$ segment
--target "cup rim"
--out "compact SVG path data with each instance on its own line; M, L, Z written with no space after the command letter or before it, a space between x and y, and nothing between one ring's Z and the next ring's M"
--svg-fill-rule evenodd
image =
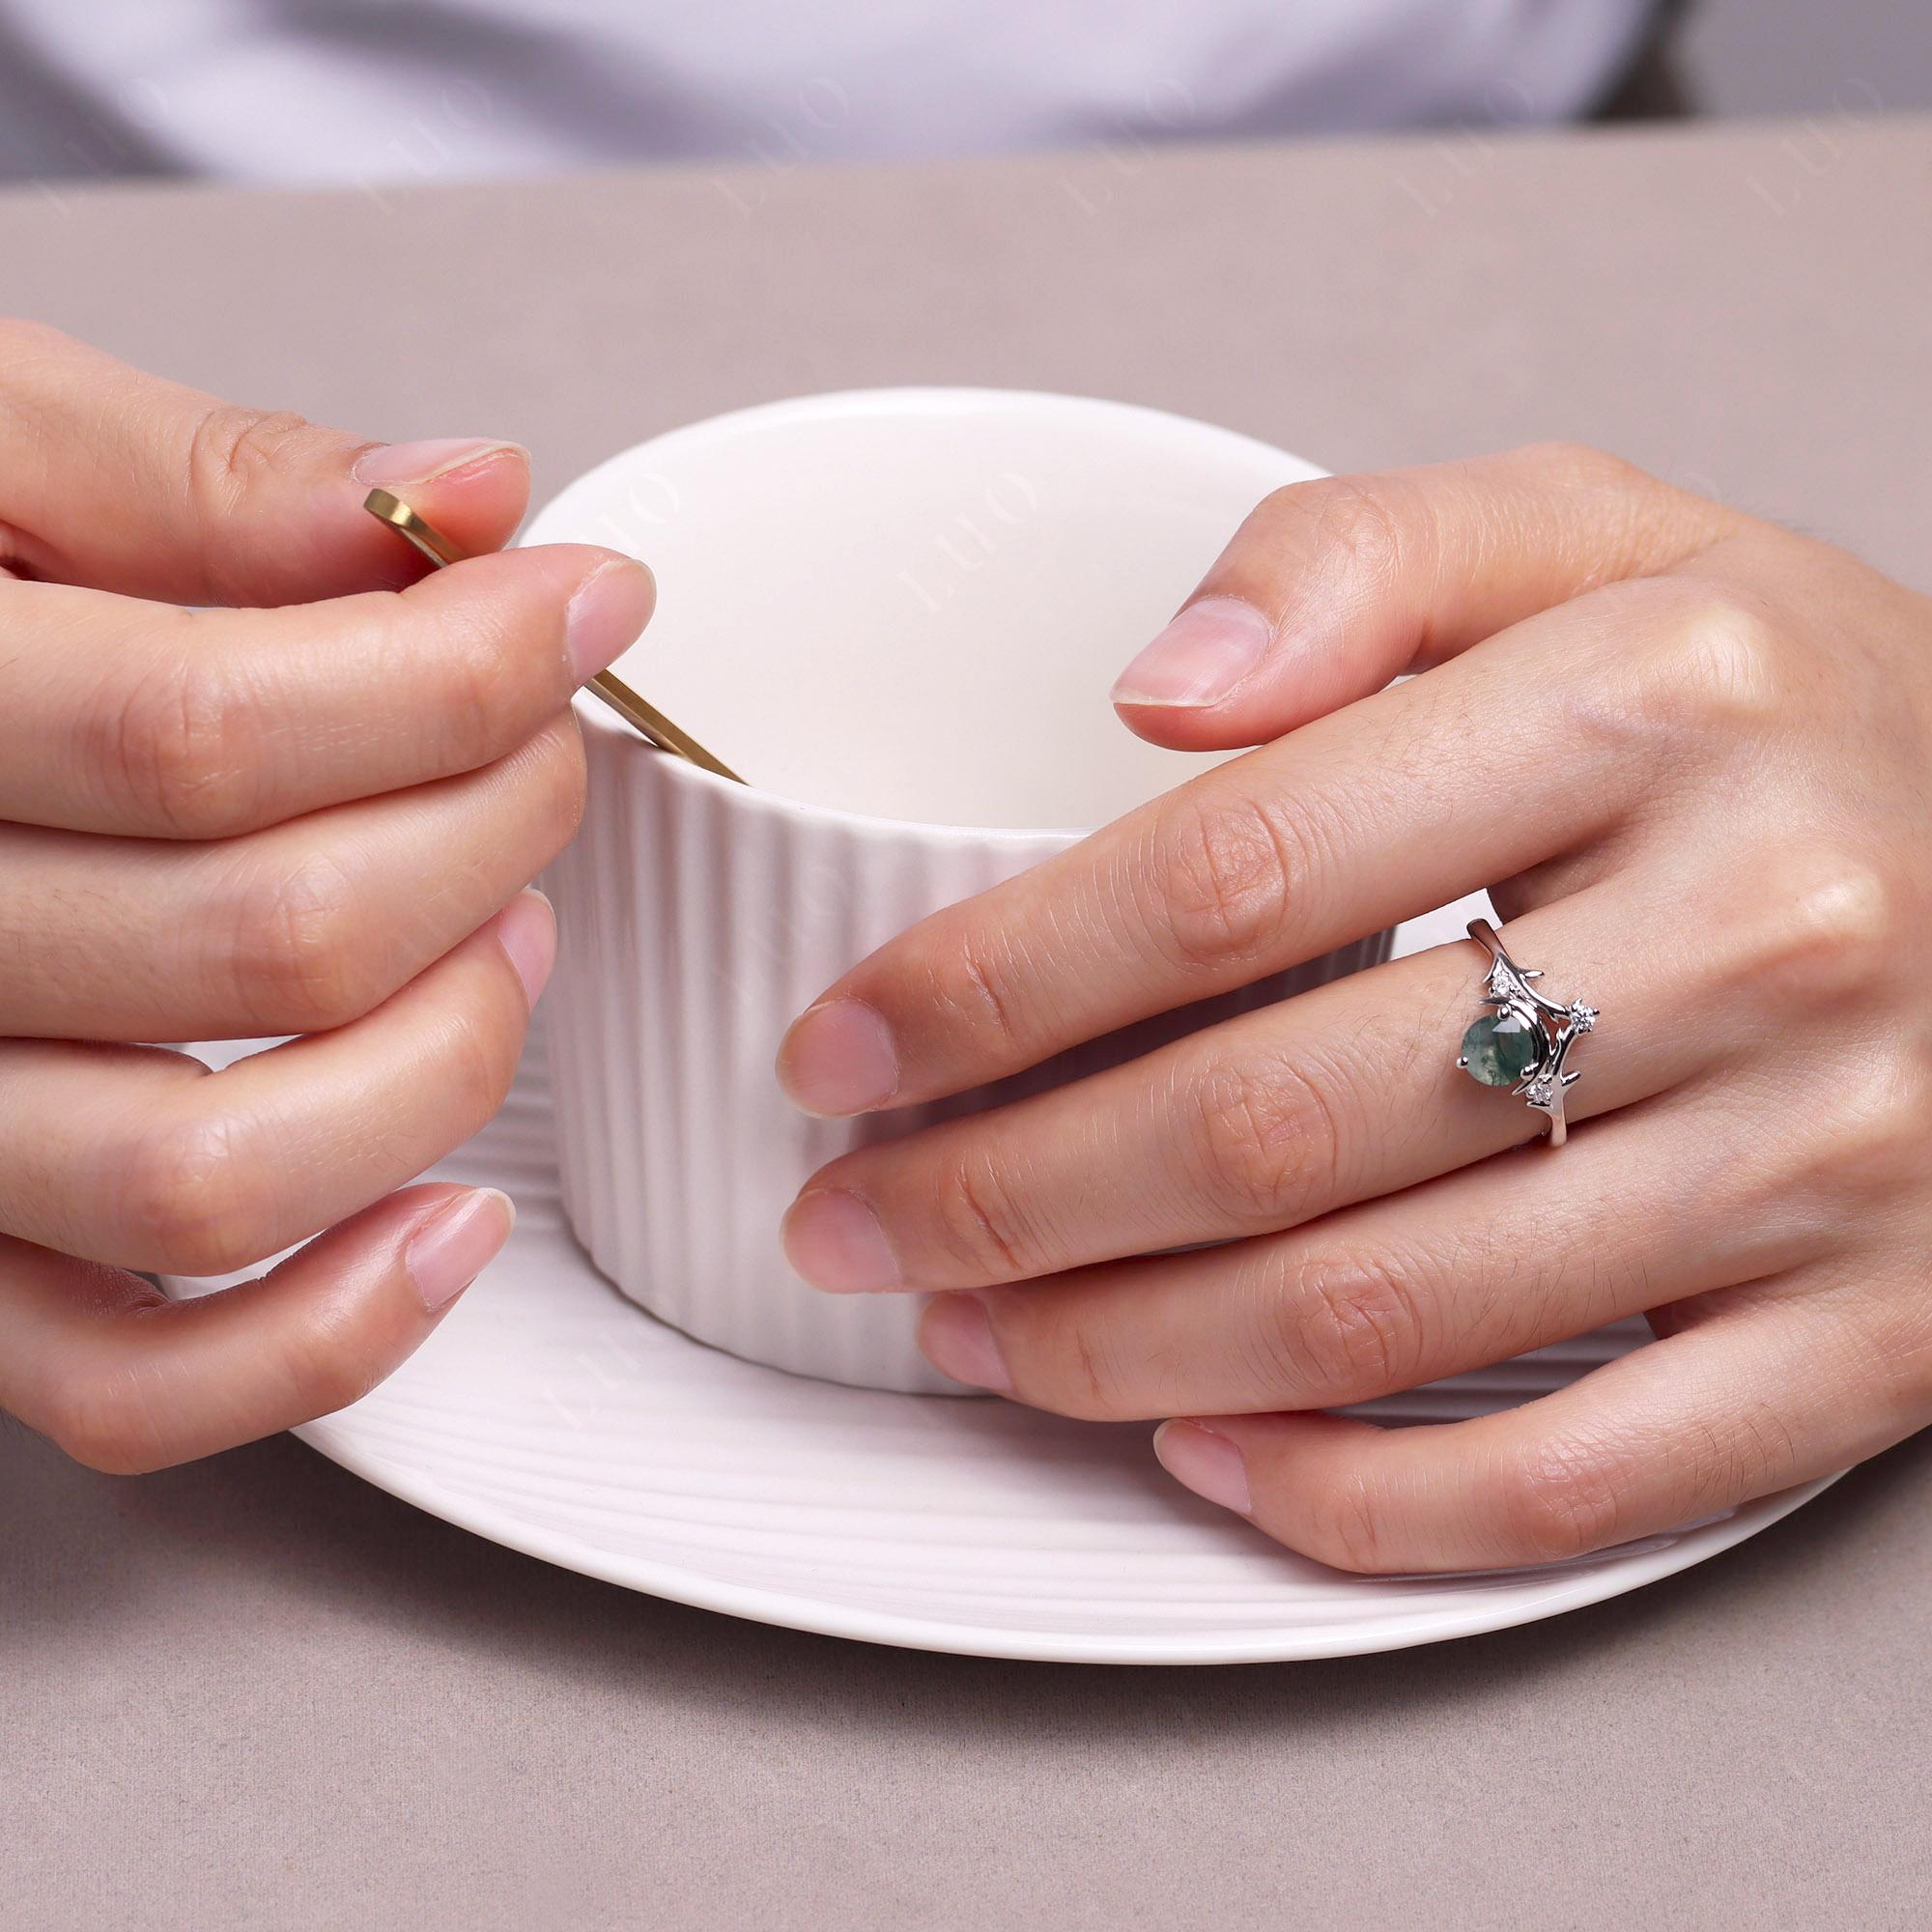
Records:
M591 496L611 473L635 465L646 452L659 453L749 427L835 416L891 415L916 410L964 414L990 407L1019 405L1044 413L1122 415L1159 425L1167 433L1212 440L1230 449L1302 466L1315 477L1325 473L1306 459L1244 432L1152 406L1081 393L980 385L908 384L806 393L736 408L682 424L615 452L567 483L533 513L516 541L518 547L578 539L550 534L543 526L567 518L579 497ZM628 745L634 754L666 761L668 782L724 789L744 809L772 811L798 821L881 835L917 835L926 841L1003 846L1055 840L1067 844L1089 836L1094 827L984 827L863 811L796 799L750 781L733 781L656 748L580 689L572 705L584 733Z

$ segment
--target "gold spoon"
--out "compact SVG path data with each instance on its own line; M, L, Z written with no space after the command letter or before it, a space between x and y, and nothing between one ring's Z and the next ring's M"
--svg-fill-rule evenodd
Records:
M744 784L744 780L607 668L590 677L587 687L656 748L675 754L724 779ZM371 489L363 505L368 512L399 533L433 565L440 567L463 560L461 552L414 510L385 489Z

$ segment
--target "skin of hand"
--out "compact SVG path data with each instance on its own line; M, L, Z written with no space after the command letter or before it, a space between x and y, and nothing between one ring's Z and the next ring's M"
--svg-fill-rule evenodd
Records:
M502 1101L555 950L551 909L526 884L575 831L584 781L570 695L637 638L653 605L649 571L609 551L565 545L477 556L435 576L359 506L371 485L395 489L469 553L492 553L515 530L527 496L526 453L488 440L382 445L161 383L31 322L0 322L0 1406L97 1468L134 1472L215 1451L344 1406L412 1353L508 1236L513 1208L495 1190L406 1183L481 1126ZM318 1233L321 1237L257 1281L177 1306L128 1270L212 1274L242 1269ZM220 1072L147 1041L298 1036Z
M1604 1015L1574 1054L1568 1147L1533 1146L1541 1117L1455 1068L1489 961L1468 940L1401 959L1205 1031L1082 1082L847 1154L814 1176L786 1216L788 1257L821 1290L935 1292L921 1327L927 1356L957 1378L1074 1417L1166 1420L1154 1449L1173 1476L1297 1551L1357 1573L1453 1571L1560 1560L1712 1515L1870 1456L1932 1419L1932 604L1834 548L1683 493L1595 451L1552 445L1440 468L1296 484L1265 499L1113 696L1130 728L1176 748L1253 747L1016 880L927 919L849 972L792 1026L779 1074L796 1102L825 1116L898 1107L975 1087L1130 1021L1243 983L1489 886L1513 956ZM1394 1430L1332 1411L1641 1314L1656 1339L1551 1395L1482 1419Z

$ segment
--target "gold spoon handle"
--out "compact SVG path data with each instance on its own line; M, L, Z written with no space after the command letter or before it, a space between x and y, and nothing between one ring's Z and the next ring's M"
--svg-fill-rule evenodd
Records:
M586 687L658 749L668 752L731 781L743 783L742 778L611 672L604 669L591 677ZM396 531L435 566L441 567L462 560L462 554L445 537L404 501L381 488L370 490L363 507Z

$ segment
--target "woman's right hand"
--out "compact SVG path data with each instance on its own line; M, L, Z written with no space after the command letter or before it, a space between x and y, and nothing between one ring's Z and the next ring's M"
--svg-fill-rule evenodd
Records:
M384 445L241 408L147 377L37 324L0 322L0 1406L99 1469L138 1471L207 1454L344 1406L410 1354L508 1235L512 1208L495 1191L406 1183L479 1128L503 1100L556 943L548 903L524 888L574 832L583 786L571 693L634 640L652 608L650 573L611 552L569 545L485 554L427 579L405 545L359 507L370 486L393 488L470 553L493 552L516 527L528 488L525 453L500 441ZM177 1305L128 1269L210 1274L241 1269L327 1230L263 1279ZM300 1035L224 1071L141 1041Z

